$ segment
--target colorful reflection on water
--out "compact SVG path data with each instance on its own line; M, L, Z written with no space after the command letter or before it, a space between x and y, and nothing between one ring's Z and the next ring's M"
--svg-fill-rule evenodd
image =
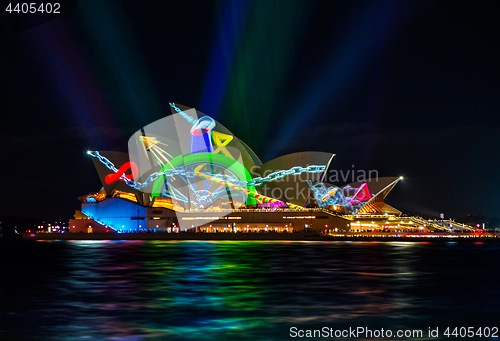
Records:
M0 270L3 276L0 288L1 308L0 340L183 340L187 339L226 340L266 340L289 339L289 328L311 329L326 326L339 329L359 326L400 329L446 326L493 326L498 321L500 302L499 267L500 244L397 243L343 242L185 242L153 241L73 241L69 242L36 242L4 247Z

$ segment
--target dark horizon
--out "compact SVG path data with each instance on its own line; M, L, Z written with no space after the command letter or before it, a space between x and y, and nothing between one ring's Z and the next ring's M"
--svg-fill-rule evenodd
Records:
M100 3L96 1L80 2L67 14L41 25L1 36L4 53L0 57L3 78L2 105L4 121L2 135L4 198L0 216L37 217L59 221L69 219L80 206L77 197L99 190L101 185L87 150L109 150L126 151L127 140L136 130L169 114L169 101L193 107L216 119L247 144L264 162L288 153L313 150L336 153L330 169L345 170L351 169L376 170L380 176L405 176L385 200L405 213L437 218L442 211L446 218L460 218L468 215L497 216L500 202L495 174L498 167L500 88L499 2L368 1L342 2L317 1L261 2L192 1L145 8L130 2Z

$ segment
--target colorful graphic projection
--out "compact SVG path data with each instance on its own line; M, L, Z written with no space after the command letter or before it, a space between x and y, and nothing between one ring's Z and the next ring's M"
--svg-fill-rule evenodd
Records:
M125 178L131 180L138 174L138 169L137 165L133 162L126 162L114 173L110 174L105 177L105 182L109 185L119 180L125 180L122 178ZM124 173L131 168L132 174L127 174L129 175L124 174Z
M221 152L226 156L234 159L230 153L226 148L227 145L233 140L233 136L214 131L213 130L212 135L215 143L218 148L213 152L216 154Z
M151 173L144 182L138 182L136 164L130 162L117 169L111 161L96 152L88 152L92 156L98 158L103 164L115 173L106 176L106 183L110 184L118 180L122 180L132 188L150 193L155 197L161 196L179 200L185 205L185 209L208 209L214 201L218 201L217 205L225 201L230 202L233 209L238 204L254 205L258 203L268 203L285 205L293 209L302 209L302 207L259 194L254 187L266 181L275 181L289 174L295 175L305 172L315 173L324 170L325 166L294 167L289 170L281 170L271 174L265 178L252 178L244 166L238 162L228 149L229 144L234 140L234 136L216 131L217 122L208 116L203 116L198 119L194 118L171 103L172 108L190 124L190 128L179 130L183 125L176 125L176 132L179 137L186 133L190 138L189 155L178 155L162 140L161 136L139 136L138 141L146 153L150 152L161 170ZM125 171L132 169L132 174L125 176ZM244 169L247 176L238 170L240 168ZM334 190L324 201L334 195Z
M331 206L335 205L344 207L348 210L355 210L359 209L359 204L372 198L368 188L367 184L363 183L359 188L353 188L350 186L346 186L341 189L338 187L334 186L327 189L324 183L318 182L314 184L309 180L307 180L317 204L320 208L324 208L327 206ZM348 193L353 191L355 191L353 196Z
M195 169L195 174L201 177L223 185L235 190L239 191L263 203L282 203L282 201L269 197L261 195L254 191L249 190L233 184L229 182L222 180L201 172L199 171L206 165L202 164ZM293 209L298 210L304 209L303 207L289 203L285 202L287 206Z
M354 195L351 199L348 204L351 205L355 203L358 203L362 201L370 199L371 196L369 192L366 182L359 187Z
M215 122L211 117L206 116L197 120L191 129L190 133L191 135L191 154L209 152L213 152L213 148L211 138L211 131L215 126Z

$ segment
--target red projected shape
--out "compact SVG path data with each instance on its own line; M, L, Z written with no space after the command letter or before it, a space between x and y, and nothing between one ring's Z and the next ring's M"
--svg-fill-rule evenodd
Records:
M368 187L366 183L365 183L361 185L356 192L349 202L349 204L357 203L362 201L367 200L371 198L371 196L369 192Z
M138 174L138 168L134 162L126 162L120 167L116 173L114 173L110 174L105 177L105 181L108 185L118 180L122 180L121 177L126 171L130 169L132 170L132 174L126 175L124 176L128 179L133 179L134 175L134 174Z

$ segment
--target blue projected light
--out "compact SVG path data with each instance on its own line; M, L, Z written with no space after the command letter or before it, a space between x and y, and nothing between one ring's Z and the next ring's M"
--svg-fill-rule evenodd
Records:
M327 188L323 182L318 182L313 184L311 180L307 180L307 182L312 191L318 207L323 208L327 206L343 206L347 214L348 213L353 214L363 206L366 204L366 201L372 198L367 188L366 182L358 188L354 188L348 185L341 188L334 186Z
M211 131L215 126L215 122L211 117L205 116L196 121L196 122L191 129L191 154L208 152L211 153L213 152L213 148L211 136Z
M100 224L106 226L108 226L116 230L131 231L138 229L138 220L132 220L131 217L142 217L146 216L147 209L134 203L129 202L118 198L107 198L109 199L95 203L82 203L82 213L90 217ZM98 217L99 221L95 218Z

